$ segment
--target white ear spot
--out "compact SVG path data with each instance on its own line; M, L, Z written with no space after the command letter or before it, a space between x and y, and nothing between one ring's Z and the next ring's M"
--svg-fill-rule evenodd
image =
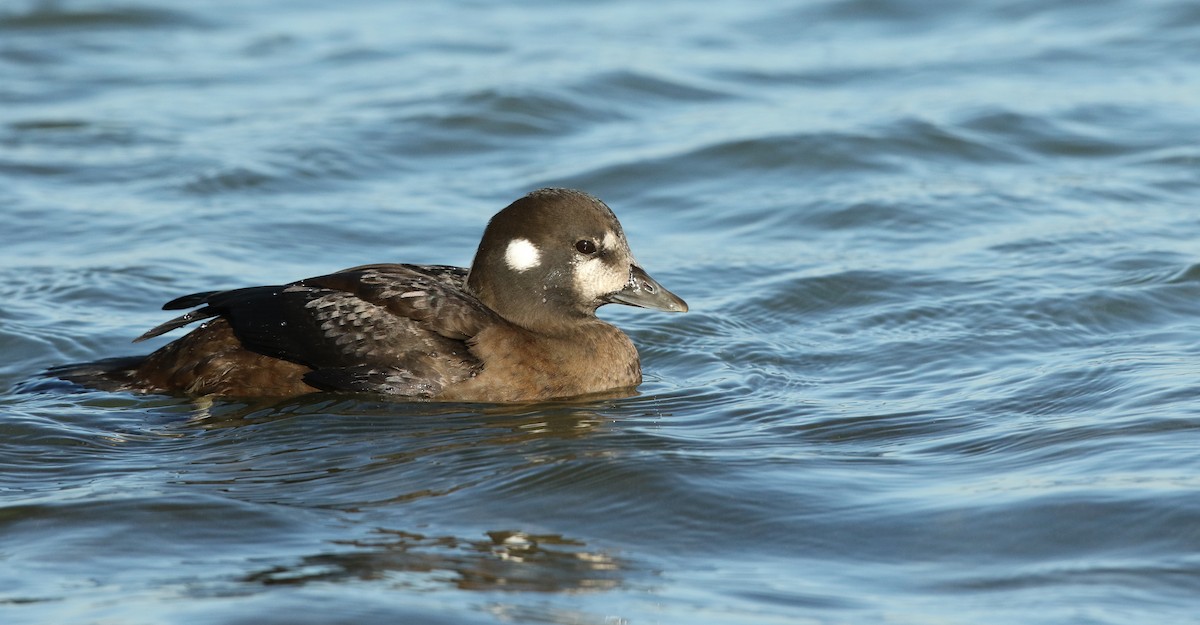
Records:
M523 238L518 238L511 241L506 248L505 257L506 264L512 269L519 272L523 272L540 265L540 250L532 243L528 240Z

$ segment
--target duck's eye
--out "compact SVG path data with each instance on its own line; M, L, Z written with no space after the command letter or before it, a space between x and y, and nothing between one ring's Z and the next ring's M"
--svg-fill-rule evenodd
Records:
M584 239L586 240L579 240L575 245L575 247L579 253L589 255L594 254L597 250L595 243L593 241Z

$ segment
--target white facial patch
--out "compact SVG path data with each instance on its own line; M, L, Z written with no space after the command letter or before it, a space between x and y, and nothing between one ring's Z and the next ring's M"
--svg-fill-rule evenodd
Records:
M618 240L615 234L611 231L607 231L605 235L602 240L602 245L603 249L608 250L612 250L616 248Z
M540 265L540 250L532 243L528 240L523 238L518 238L511 241L506 248L505 257L506 264L512 269L519 272L523 272Z
M590 301L620 290L629 282L629 264L633 260L625 253L618 253L615 257L610 254L622 249L620 239L613 231L607 231L600 242L601 249L610 253L606 258L591 256L586 257L577 255L574 259L573 277L575 290L584 300Z
M573 278L576 292L585 300L592 300L620 290L625 286L629 279L629 272L628 267L623 268L615 266L598 258L590 258L575 264Z

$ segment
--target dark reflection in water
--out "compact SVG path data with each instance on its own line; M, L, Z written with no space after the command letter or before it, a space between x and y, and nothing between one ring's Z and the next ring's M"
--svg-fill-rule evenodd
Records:
M313 506L350 512L448 495L471 488L489 488L545 464L568 463L592 454L603 454L603 443L588 442L587 437L605 430L613 419L602 415L603 405L591 401L521 406L461 406L420 403L391 403L374 398L316 395L280 403L196 401L188 420L165 423L164 429L179 435L189 430L209 432L217 437L201 447L191 449L186 469L179 474L180 483L210 485L245 500ZM278 484L306 483L308 488L295 492L274 488Z
M164 423L164 429L178 435L216 436L201 448L189 443L185 466L179 467L178 484L212 490L243 501L314 508L387 521L404 508L461 494L468 499L507 485L547 465L575 462L597 451L586 439L607 428L612 418L603 416L604 404L593 400L522 406L455 406L385 402L374 397L314 396L279 402L193 402L189 419ZM602 591L618 587L634 569L633 561L560 534L510 528L485 530L481 539L465 534L434 534L382 525L359 537L332 540L318 553L273 563L245 575L242 581L267 585L299 585L370 580L405 588L427 589L450 586L461 590L559 592ZM536 492L513 493L512 497L537 498ZM453 507L453 501L433 505Z
M390 401L377 395L316 393L308 396L281 400L266 398L243 400L200 398L190 399L180 398L180 402L190 402L193 408L188 421L189 425L215 429L257 424L306 415L337 415L364 418L390 418L401 419L408 423L431 420L456 430L468 424L457 422L462 419L478 419L482 417L500 427L507 426L519 429L529 429L534 422L542 422L547 430L567 433L573 429L570 423L601 419L600 413L615 405L614 401L628 399L628 393L528 404L466 404Z
M294 563L277 565L247 575L244 581L269 585L366 580L382 580L400 587L422 589L434 584L448 584L462 590L497 591L572 592L610 590L620 585L631 566L629 562L600 551L590 550L583 542L556 535L538 535L508 530L489 531L487 540L471 540L450 536L429 536L397 530L377 529L375 538L351 541L334 541L335 545L355 548L348 552L326 553L305 557Z

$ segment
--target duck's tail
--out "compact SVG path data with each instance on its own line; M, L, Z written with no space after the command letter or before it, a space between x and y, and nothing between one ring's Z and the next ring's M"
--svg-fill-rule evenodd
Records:
M138 356L109 358L91 362L62 365L50 368L43 374L41 382L47 382L52 379L67 381L89 388L104 391L118 391L129 390L136 387L136 371L147 356ZM34 383L34 387L42 385Z

